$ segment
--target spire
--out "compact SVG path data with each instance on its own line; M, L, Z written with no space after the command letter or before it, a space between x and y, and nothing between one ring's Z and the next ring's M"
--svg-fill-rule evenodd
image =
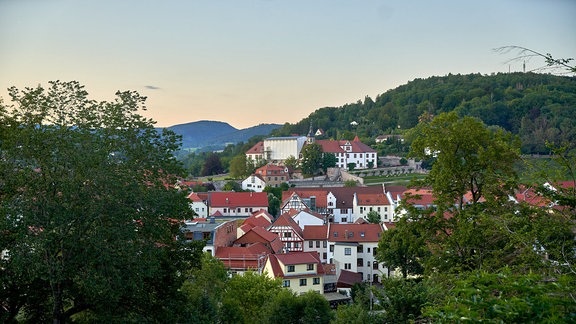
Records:
M312 126L312 122L310 119L310 124L309 131L307 137L307 143L310 144L314 143L315 141L315 137Z

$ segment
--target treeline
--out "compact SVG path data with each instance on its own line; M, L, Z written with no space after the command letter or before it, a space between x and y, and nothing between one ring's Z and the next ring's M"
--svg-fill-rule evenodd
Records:
M522 142L522 152L528 154L550 153L545 144L549 142L557 145L568 142L576 142L576 78L532 73L512 73L506 74L484 75L478 74L437 76L424 79L417 79L377 96L375 100L367 96L363 100L338 107L326 107L317 110L301 121L295 124L286 124L272 133L276 136L286 136L292 134L307 134L311 122L315 129L320 128L324 130L327 138L340 139L358 135L363 142L373 145L375 136L386 134L401 133L416 126L421 118L427 116L432 117L441 113L454 111L461 117L468 116L480 118L487 126L498 126L520 137Z

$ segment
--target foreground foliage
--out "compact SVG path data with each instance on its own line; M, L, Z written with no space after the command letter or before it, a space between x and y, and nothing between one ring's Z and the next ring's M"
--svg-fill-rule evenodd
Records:
M198 264L200 248L191 244L185 249L175 239L179 225L175 220L191 216L185 197L170 186L183 171L172 154L178 147L178 138L171 132L158 133L151 122L138 114L144 107L145 98L134 92L117 92L115 102L98 102L89 100L83 87L76 82L51 82L48 88L9 89L13 105L0 105L0 249L5 255L0 261L0 321L8 322L20 319L30 322L101 321L177 321L175 309L181 308L184 299L178 290L184 280L179 273Z

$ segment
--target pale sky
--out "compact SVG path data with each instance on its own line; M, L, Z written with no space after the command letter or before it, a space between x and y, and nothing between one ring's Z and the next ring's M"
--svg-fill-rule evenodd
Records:
M116 90L135 90L148 97L148 110L145 115L157 121L160 127L201 120L224 121L239 129L265 123L297 122L319 108L356 102L368 95L372 98L416 78L454 74L480 73L485 74L522 70L522 62L506 63L515 53L504 55L493 52L494 48L510 45L522 46L558 57L576 57L576 0L387 0L125 0L0 0L0 97L9 102L6 88L45 85L49 80L80 81L95 100L113 100ZM541 62L534 60L526 62L527 71L540 66Z

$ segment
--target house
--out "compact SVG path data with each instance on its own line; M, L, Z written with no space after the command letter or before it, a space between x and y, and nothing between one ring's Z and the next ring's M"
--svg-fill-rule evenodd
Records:
M283 283L283 287L287 288L298 294L303 294L309 291L314 291L324 295L324 269L316 253L312 252L292 252L284 254L269 254L264 269L264 273L271 278L281 278Z
M361 169L376 168L378 163L377 151L359 140L358 135L352 141L346 140L318 140L314 142L321 145L324 153L331 153L335 155L336 159L336 167L343 168L348 168L348 164L354 164L354 169Z
M245 219L242 223L242 225L238 227L238 237L240 237L246 233L249 230L254 227L258 227L267 228L271 225L274 217L265 210L260 210L255 212L249 217Z
M268 229L269 232L277 234L280 238L283 243L285 252L298 251L303 251L303 234L302 230L298 224L286 213L279 216L272 224Z
M364 187L338 187L310 188L301 187L297 188L291 188L283 193L283 202L281 206L282 213L291 209L302 210L309 209L320 214L330 221L337 223L354 223L360 216L354 213L355 195L362 194L386 194L383 186L368 186ZM393 205L389 205L388 211L389 215L393 215L394 211ZM359 207L355 210L359 212Z
M294 221L303 229L307 226L314 225L321 225L325 224L325 217L318 213L312 211L308 209L303 210L299 211L294 210L290 210L287 214L291 216Z
M272 164L267 164L255 170L254 174L261 176L265 182L267 186L274 187L279 187L281 184L289 181L289 176L287 168Z
M388 134L386 135L380 135L375 138L375 142L378 143L382 143L391 141L395 140L396 141L404 142L404 139L402 135L396 134Z
M185 221L180 230L184 238L187 242L196 241L205 241L205 246L202 251L210 253L213 257L215 254L215 250L220 247L231 246L236 239L237 227L236 223L234 220L218 223L211 217L208 221Z
M262 176L257 174L252 174L242 181L241 186L243 190L250 190L256 192L262 192L263 190L266 186L266 182Z
M384 265L377 262L375 257L377 252L378 242L384 229L381 224L329 224L328 233L328 263L335 264L338 277L343 270L361 274L364 281L378 282L382 276L389 277L391 272Z
M394 211L393 204L389 200L387 195L383 193L354 193L353 208L354 221L360 218L367 220L368 213L373 212L371 211L377 212L380 216L381 221L394 221Z
M209 192L209 211L210 215L219 215L219 217L232 218L247 218L254 212L262 209L267 210L268 206L268 198L267 193L263 192Z
M276 233L272 233L261 227L257 226L249 230L243 235L234 241L232 245L242 247L247 247L252 245L256 243L260 243L264 245L271 253L282 253L284 249L284 243Z
M241 274L247 271L253 271L261 273L268 255L272 253L269 248L262 243L255 243L247 246L240 246L220 247L216 250L215 257L221 261L230 273Z
M208 215L208 210L209 210L205 200L196 193L192 192L187 198L192 202L189 203L190 207L195 213L198 217L202 218L206 218Z
M304 252L316 252L320 257L322 263L324 264L328 263L328 231L329 225L309 225L304 228L303 231L304 244L303 247Z

